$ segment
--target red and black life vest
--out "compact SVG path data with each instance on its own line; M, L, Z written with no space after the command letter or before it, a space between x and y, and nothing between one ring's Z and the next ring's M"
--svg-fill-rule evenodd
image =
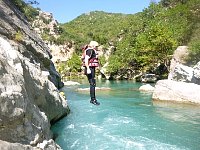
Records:
M82 60L82 66L85 66L85 59L86 53L88 50L92 50L91 53L89 60L89 66L94 67L99 67L99 62L97 57L97 53L95 49L92 49L87 47L86 49L83 49L83 53L81 58Z

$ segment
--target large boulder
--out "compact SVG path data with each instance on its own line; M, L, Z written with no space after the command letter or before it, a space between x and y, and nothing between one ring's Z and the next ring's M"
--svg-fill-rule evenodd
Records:
M175 67L179 64L187 65L187 61L186 61L189 53L188 48L187 46L179 46L175 51L171 60L170 67L170 71L168 72L170 72L168 76L168 79L171 79L169 80L173 79L173 74Z
M172 76L172 78L168 78L171 80L185 82L190 83L194 83L200 85L200 62L193 67L194 68L186 66L181 64L177 64L174 68L173 72L170 72L170 73Z
M189 53L188 48L187 46L179 46L176 50L173 55L173 57L171 61L170 70L170 74L169 72L168 79L171 80L178 81L191 83L200 84L200 62L195 65L194 67L191 67L189 62L187 62L187 58Z
M180 64L177 64L174 69L173 72L170 73L173 74L173 78L171 78L175 81L190 82L188 83L192 82L193 74L193 70L194 72L193 68Z
M153 100L170 101L186 103L193 103L200 104L200 92L199 94L200 86L200 62L192 68L192 67L188 66L189 62L187 62L188 51L186 46L181 46L177 48L177 49L174 53L173 57L171 61L170 72L168 78L168 80L161 80L156 83L152 98Z
M199 85L192 83L179 82L170 80L161 80L156 83L154 91L152 97L153 100L158 100L175 102L188 103L200 104L200 85Z

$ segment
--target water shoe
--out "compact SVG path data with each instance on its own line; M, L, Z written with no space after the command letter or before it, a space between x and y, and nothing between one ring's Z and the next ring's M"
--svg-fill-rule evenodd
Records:
M95 105L100 105L100 103L96 100L92 100L89 102Z

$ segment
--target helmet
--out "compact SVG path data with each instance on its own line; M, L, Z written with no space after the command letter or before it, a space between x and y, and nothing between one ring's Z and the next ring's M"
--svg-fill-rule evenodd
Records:
M99 46L98 42L94 41L91 41L89 44L90 47L98 47Z

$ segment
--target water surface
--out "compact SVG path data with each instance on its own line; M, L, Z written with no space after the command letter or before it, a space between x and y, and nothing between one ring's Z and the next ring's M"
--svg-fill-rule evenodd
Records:
M105 91L97 91L96 94L101 105L100 106L96 106L89 103L89 92L81 92L76 90L79 88L83 88L88 87L88 83L84 82L79 86L65 86L62 90L65 92L71 112L69 115L58 122L52 127L52 131L57 135L56 142L61 146L63 150L200 150L200 108L195 106L158 103L152 103L151 97L151 93L140 92L138 88L143 84L130 81L104 81L96 83L98 87L108 87L112 89Z

